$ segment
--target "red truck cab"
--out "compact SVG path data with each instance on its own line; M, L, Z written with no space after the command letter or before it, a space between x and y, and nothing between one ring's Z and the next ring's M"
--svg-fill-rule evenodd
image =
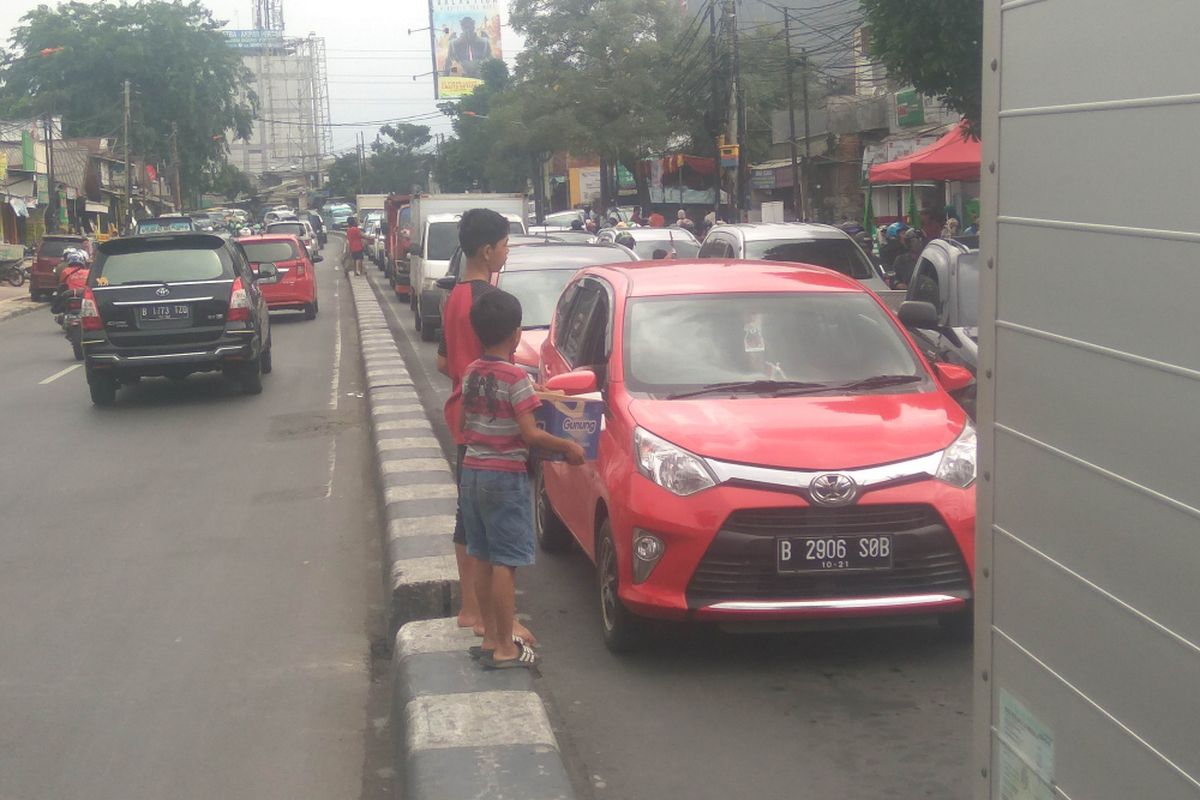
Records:
M397 295L406 299L409 295L409 282L408 249L411 243L410 224L410 205L411 195L403 194L391 194L385 201L384 217L385 221L385 274Z

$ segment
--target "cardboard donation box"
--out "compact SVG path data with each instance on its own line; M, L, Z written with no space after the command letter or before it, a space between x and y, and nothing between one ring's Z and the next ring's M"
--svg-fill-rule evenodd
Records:
M541 391L536 393L542 403L535 412L535 418L538 428L560 438L572 439L585 450L585 460L592 461L598 457L599 436L603 425L603 403L598 394L571 396L556 392ZM538 450L535 455L546 460L559 461L566 460L560 453L550 453Z

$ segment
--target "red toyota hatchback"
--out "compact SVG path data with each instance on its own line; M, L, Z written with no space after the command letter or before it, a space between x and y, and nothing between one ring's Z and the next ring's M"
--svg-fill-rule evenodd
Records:
M278 277L274 279L261 279L256 282L260 288L270 310L287 309L303 310L307 319L314 319L319 311L315 275L315 263L324 260L319 254L310 260L305 246L296 236L288 234L268 234L240 238L236 241L243 247L252 270L256 273L261 263L275 263Z
M542 382L575 394L600 389L606 405L598 459L578 469L544 461L536 478L536 527L542 548L554 551L574 538L597 565L599 606L606 643L614 650L629 649L641 638L644 616L663 620L782 621L934 614L957 627L968 625L973 586L976 442L973 426L949 394L972 379L960 366L926 363L899 322L874 295L856 281L824 268L766 262L699 260L591 267L580 271L563 290L541 356Z

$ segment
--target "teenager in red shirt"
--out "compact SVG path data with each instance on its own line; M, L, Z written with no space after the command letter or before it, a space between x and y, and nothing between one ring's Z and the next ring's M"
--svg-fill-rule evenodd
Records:
M361 230L358 226L356 217L350 217L347 222L347 228L346 235L350 257L352 259L355 275L358 276L363 276L363 242Z

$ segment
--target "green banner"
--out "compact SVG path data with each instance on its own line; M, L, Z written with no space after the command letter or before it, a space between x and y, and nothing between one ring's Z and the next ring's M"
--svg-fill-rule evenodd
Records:
M21 131L22 158L22 167L23 171L32 172L36 170L36 163L34 147L34 141L32 135L29 131Z
M896 93L895 97L897 124L902 127L908 127L925 124L923 97L914 89L906 89Z

